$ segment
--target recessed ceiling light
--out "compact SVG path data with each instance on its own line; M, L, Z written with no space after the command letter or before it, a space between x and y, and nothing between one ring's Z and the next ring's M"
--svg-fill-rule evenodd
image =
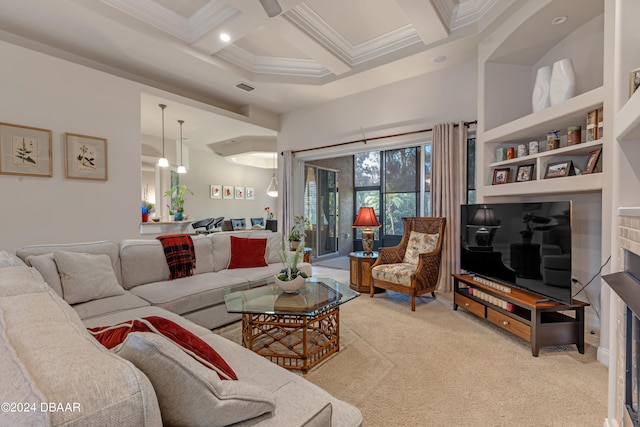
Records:
M558 25L562 24L567 21L568 17L563 15L564 16L559 16L553 19L552 22L553 25Z
M434 63L440 63L445 61L449 58L445 55L440 55L433 58L432 58L431 62Z
M220 41L221 40L224 42L229 42L231 39L230 35L227 33L221 33L219 37L220 37Z

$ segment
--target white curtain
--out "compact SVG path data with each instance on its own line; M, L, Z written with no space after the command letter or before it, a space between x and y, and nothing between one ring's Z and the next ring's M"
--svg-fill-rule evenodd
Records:
M282 225L280 231L283 237L284 243L288 244L287 240L289 231L293 225L294 209L294 196L293 175L295 155L289 150L283 152L283 163L279 198L281 202L282 210Z
M459 272L459 239L460 205L466 202L466 150L467 130L463 121L456 125L452 123L436 125L433 129L432 154L432 183L431 187L432 217L446 217L446 227L442 253L442 260L438 290L443 291L452 291L452 281L451 274Z

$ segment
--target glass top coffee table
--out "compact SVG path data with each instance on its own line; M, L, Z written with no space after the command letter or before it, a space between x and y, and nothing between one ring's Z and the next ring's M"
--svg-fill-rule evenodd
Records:
M300 370L305 373L332 354L339 351L339 306L359 295L347 286L328 278L308 278L303 287L295 293L285 293L273 283L241 290L226 291L225 296L226 310L231 313L242 313L242 345L287 369Z

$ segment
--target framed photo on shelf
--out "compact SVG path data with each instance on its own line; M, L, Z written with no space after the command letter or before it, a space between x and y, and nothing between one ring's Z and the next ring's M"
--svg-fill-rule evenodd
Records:
M492 185L504 184L509 182L509 178L510 168L495 168L493 174L493 178Z
M234 187L232 186L224 186L223 189L223 199L233 199L234 195Z
M636 90L640 87L640 68L633 70L630 73L630 96L634 94Z
M544 179L569 176L575 175L575 171L572 160L565 160L563 161L548 163L545 174Z
M245 190L245 199L248 200L254 200L255 195L254 194L254 188L248 187L246 187Z
M588 156L586 164L584 169L583 174L589 174L597 171L597 165L601 154L602 148L599 148L599 149L591 151Z
M0 174L32 176L48 177L52 177L52 131L50 130L6 123L0 123Z
M210 185L210 198L214 199L218 199L222 198L222 186L220 185Z
M69 133L65 133L65 177L69 179L77 179L107 181L108 177L107 140L108 139L84 135Z
M519 165L518 167L515 181L518 182L522 182L531 181L533 178L534 164L532 163L533 164Z
M244 199L244 187L240 187L236 186L235 189L235 199Z

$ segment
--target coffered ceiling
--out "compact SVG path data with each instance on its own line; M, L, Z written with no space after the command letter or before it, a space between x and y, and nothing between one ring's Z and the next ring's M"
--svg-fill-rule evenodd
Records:
M265 110L276 114L346 96L462 62L476 57L478 43L492 28L512 13L522 0L106 0L0 0L0 39L44 52L216 106L247 117L252 109ZM191 140L206 144L228 140L243 134L222 134L182 117L193 126ZM156 123L159 113L154 99L142 106L143 123ZM282 9L276 16L268 17L262 3ZM228 42L219 38L224 32L230 37ZM171 110L180 116L179 106ZM175 137L170 129L167 138Z

